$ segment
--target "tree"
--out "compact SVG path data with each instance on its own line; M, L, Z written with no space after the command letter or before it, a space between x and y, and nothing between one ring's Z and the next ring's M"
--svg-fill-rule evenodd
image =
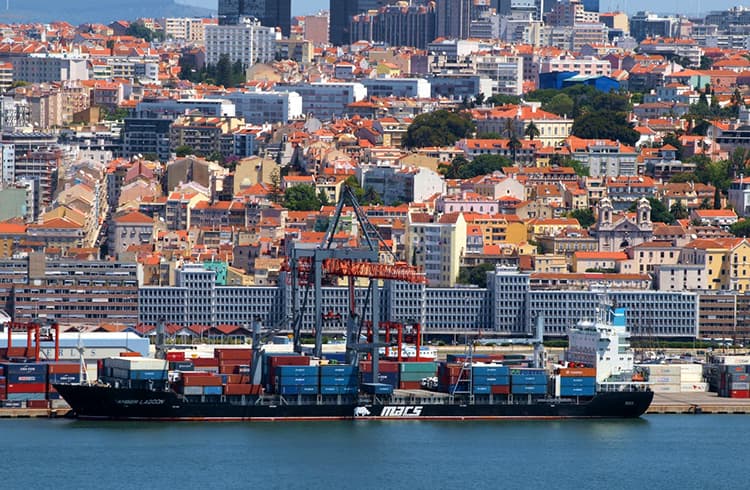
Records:
M407 148L417 148L431 146L446 146L453 145L457 140L467 137L473 133L476 129L470 115L465 112L457 112L445 110L440 110L429 113L418 115L409 127L402 145Z
M481 175L486 175L512 165L511 161L504 157L499 155L483 154L476 157L470 161L462 156L456 157L447 168L445 172L445 177L452 179L466 179Z
M468 267L461 267L457 281L462 284L472 284L482 288L487 288L487 272L495 270L495 265L491 263L483 263L476 266Z
M628 145L634 145L640 137L639 133L633 129L631 125L627 120L627 114L620 112L616 112L605 110L596 110L582 115L575 120L572 129L572 134L580 138L589 139L607 139L619 141Z
M228 54L222 54L216 66L216 83L221 86L228 87L232 87L232 68L230 60Z
M503 105L516 105L521 103L521 98L517 96L513 96L500 94L497 94L485 100L486 103L494 106Z
M687 209L682 205L681 201L677 200L670 208L669 211L672 216L675 220L680 219L684 219L688 218L689 214Z
M728 170L732 178L738 178L740 174L746 173L747 164L750 160L750 148L744 147L737 147L732 153L730 157Z
M524 131L525 136L527 136L532 142L536 138L540 136L540 131L533 121L530 121L528 125L526 127Z
M480 92L476 94L474 100L475 104L481 106L485 101L485 97L484 93Z
M317 196L315 187L311 185L296 185L285 190L284 197L284 205L287 209L295 211L308 211L319 210L323 204L318 194Z
M195 152L193 148L188 145L180 145L175 148L175 152L176 156L181 158L186 156L189 155L193 155Z
M573 159L568 156L555 153L550 158L550 166L555 167L569 167L573 168L576 175L582 177L586 177L590 176L590 171L588 167L583 165L580 161Z
M345 180L345 185L349 186L353 192L358 202L362 205L374 205L383 204L384 202L382 198L372 187L362 188L357 180L355 176L350 176Z
M574 110L574 101L571 97L564 93L561 93L556 95L546 104L541 105L543 110L562 116L572 117Z
M164 31L154 31L148 28L141 22L132 22L128 27L125 32L125 34L143 39L148 42L155 41L153 40L164 41Z
M511 152L512 160L513 164L515 165L517 161L517 151L522 148L522 144L517 136L515 123L514 119L507 118L505 122L505 128L503 133L508 139L507 145Z
M743 219L730 226L729 231L734 235L738 237L750 237L750 219Z
M570 216L578 221L582 228L589 228L595 221L594 213L592 208L587 208L583 209L577 209L571 212Z

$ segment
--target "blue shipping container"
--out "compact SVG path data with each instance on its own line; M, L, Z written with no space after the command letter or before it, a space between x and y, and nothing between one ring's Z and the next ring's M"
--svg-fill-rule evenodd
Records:
M541 385L537 384L531 385L517 384L513 384L511 388L511 394L545 394L547 391L546 385Z
M299 394L310 395L314 395L318 393L318 386L280 386L279 392L283 395L295 395Z
M495 386L502 385L510 385L510 376L501 376L489 375L491 376L474 375L472 380L474 384L481 385Z
M393 386L387 384L379 383L363 383L362 388L364 392L372 394L393 394Z
M512 385L545 385L546 387L547 381L547 376L544 374L533 374L529 375L523 374L513 374L511 377Z
M223 394L223 390L221 386L207 386L203 387L203 394L206 395L221 395Z
M491 392L491 387L487 385L472 385L472 390L474 394L490 394Z
M281 386L318 386L319 382L319 378L316 376L298 376L296 377L291 376L287 377L280 377L278 383Z
M35 383L47 383L47 377L46 373L42 374L38 374L18 373L10 372L7 377L7 383L12 384Z
M181 361L177 362L169 362L169 370L180 371L194 371L194 366L193 362L189 361Z
M561 387L560 392L560 396L593 396L595 393L595 387L591 386L569 386L565 387Z
M358 377L349 375L351 376L324 376L320 378L320 382L321 386L347 386L358 385Z
M510 368L506 366L473 366L472 371L474 376L508 376L510 372Z
M275 369L276 375L281 377L290 376L298 377L299 376L318 376L318 366L287 366L277 366Z
M563 387L581 386L590 387L594 387L596 383L596 377L560 377L560 386Z
M129 379L134 380L163 380L167 379L168 375L167 371L145 370L130 370L129 375Z
M4 371L6 377L10 378L12 374L25 375L46 375L48 369L46 363L4 363L5 368Z
M13 401L24 400L28 401L29 400L46 400L46 393L8 393L7 396L7 400Z
M326 376L350 376L356 374L357 370L356 370L355 366L349 365L339 364L341 365L326 365L320 366L320 373L321 377Z
M72 384L80 382L80 374L68 374L62 373L60 374L51 374L49 377L49 383L55 383Z
M383 373L379 373L378 382L388 384L394 387L398 385L399 381L399 372L387 373ZM365 383L373 383L373 373L362 373L362 381Z

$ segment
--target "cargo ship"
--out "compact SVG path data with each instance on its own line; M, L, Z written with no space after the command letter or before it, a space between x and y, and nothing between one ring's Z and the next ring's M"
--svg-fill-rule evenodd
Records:
M449 356L446 361L409 362L380 359L378 346L372 349L369 359L360 361L352 348L341 364L304 355L272 355L263 353L259 325L254 326L253 349L215 349L214 358L185 359L181 353L166 351L164 359L116 358L102 360L98 381L90 383L55 383L54 388L71 407L73 416L84 419L184 421L419 420L563 419L570 418L636 418L645 413L654 396L645 384L638 384L624 321L624 310L598 309L596 320L581 322L569 332L570 345L564 361L550 365L542 344L542 321L538 322L533 359L522 359L517 356L481 355L469 351L463 356ZM435 381L428 389L427 379Z

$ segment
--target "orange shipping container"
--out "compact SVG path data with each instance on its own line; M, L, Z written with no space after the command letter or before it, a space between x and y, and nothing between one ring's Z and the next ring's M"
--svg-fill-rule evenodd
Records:
M182 375L183 384L186 386L222 386L222 381L221 377L217 376L209 375L203 373L187 372L183 372Z
M248 395L252 394L253 389L253 385L247 384L227 384L224 388L224 394L229 395Z
M403 381L399 383L400 390L401 389L412 390L421 388L421 383L418 381Z
M565 377L596 377L596 368L564 368L560 370L560 376Z
M80 370L80 365L77 363L52 363L48 364L48 374L79 374Z
M137 352L121 352L119 355L119 357L126 357L130 358L131 357L141 357L141 354Z
M242 361L246 361L252 358L252 349L214 349L214 357L223 361L229 361L233 360Z

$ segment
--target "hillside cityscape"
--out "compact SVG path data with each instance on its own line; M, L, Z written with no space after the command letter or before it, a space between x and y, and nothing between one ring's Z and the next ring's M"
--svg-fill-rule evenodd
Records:
M559 338L594 310L603 291L628 312L628 328L635 339L727 339L744 343L750 336L750 11L741 6L699 14L601 11L599 0L437 0L431 1L331 0L328 10L294 17L290 0L266 1L218 0L217 11L165 0L147 2L105 2L110 13L78 11L70 21L37 22L17 10L0 24L0 302L6 321L57 323L65 330L151 334L162 320L170 336L184 338L245 338L254 319L287 333L294 313L303 304L302 329L310 332L316 320L309 304L317 301L329 319L347 315L347 277L329 273L316 287L292 277L292 258L329 240L334 248L361 247L375 237L383 264L415 267L426 279L420 282L383 281L379 295L381 317L421 325L427 337L446 340L477 332L496 337L532 336L536 318L544 316L546 337ZM349 188L357 200L336 207ZM122 8L126 18L97 22ZM332 334L344 330L340 323L328 322ZM42 1L25 6L40 14Z

